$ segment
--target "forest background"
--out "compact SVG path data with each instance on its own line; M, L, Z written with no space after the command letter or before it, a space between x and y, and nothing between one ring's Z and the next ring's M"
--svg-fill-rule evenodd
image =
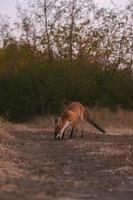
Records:
M25 10L18 2L17 9L17 20L11 25L10 18L0 15L0 115L6 117L11 120L24 120L34 116L52 114L58 114L66 104L75 101L79 101L83 104L90 107L106 107L115 110L120 108L128 110L133 110L133 1L129 0L124 8L119 8L115 6L112 8L99 8L93 0L36 0L28 2L28 6Z

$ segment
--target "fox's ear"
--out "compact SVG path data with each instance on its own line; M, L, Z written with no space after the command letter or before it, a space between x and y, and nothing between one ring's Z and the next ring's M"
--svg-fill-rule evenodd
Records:
M54 121L56 126L58 123L59 125L60 119L60 117L56 117Z

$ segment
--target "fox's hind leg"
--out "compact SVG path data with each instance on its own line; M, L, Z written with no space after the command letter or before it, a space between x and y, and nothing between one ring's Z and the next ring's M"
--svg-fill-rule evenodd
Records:
M83 138L84 136L83 124L82 120L80 121L81 127L81 136L79 137Z

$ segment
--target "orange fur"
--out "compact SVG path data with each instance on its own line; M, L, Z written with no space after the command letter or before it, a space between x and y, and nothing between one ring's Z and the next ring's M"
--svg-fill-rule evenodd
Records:
M62 139L63 139L66 128L70 125L73 127L71 132L70 137L74 136L73 135L74 130L78 122L81 121L81 122L85 119L99 130L104 133L105 133L105 130L98 125L90 115L90 114L87 108L84 107L81 103L77 102L72 102L72 103L68 105L62 114L60 118L56 123L55 130L54 129L54 134L55 138ZM83 132L82 135L80 136L83 136Z

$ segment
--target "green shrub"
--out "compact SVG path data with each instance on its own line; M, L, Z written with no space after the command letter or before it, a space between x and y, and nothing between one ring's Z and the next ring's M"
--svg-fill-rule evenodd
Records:
M112 69L112 67L105 70L100 64L96 63L92 64L87 62L82 63L75 61L72 65L67 61L54 61L52 65L49 63L43 60L43 55L39 54L35 54L35 52L27 46L10 46L0 51L0 114L7 117L12 120L23 120L36 115L44 115L49 113L53 113L55 114L61 111L65 104L75 101L79 101L88 106L95 106L95 105L108 107L112 108L121 107L125 109L133 109L133 75L130 69Z

